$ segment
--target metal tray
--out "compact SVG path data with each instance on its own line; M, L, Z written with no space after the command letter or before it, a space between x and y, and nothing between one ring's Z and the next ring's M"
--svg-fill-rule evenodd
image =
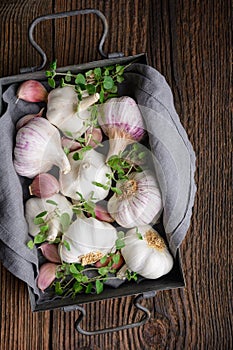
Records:
M74 299L68 298L65 299L61 298L38 304L37 298L30 287L28 288L32 311L44 311L59 308L65 311L80 310L80 315L75 323L75 329L81 333L87 335L99 334L109 332L117 331L128 328L132 328L144 324L150 317L150 311L139 303L144 298L153 297L158 290L165 290L175 288L180 288L185 286L181 260L179 251L178 249L173 268L168 274L158 279L154 280L145 279L139 283L133 282L125 282L118 288L113 288L106 285L102 294L79 294ZM40 81L46 81L45 72L39 71L45 67L47 60L46 54L35 42L33 38L33 32L35 25L41 21L50 19L67 17L75 15L93 13L102 19L104 31L99 46L99 52L105 59L88 63L59 68L58 71L65 72L69 70L75 74L97 67L101 67L109 65L120 64L124 65L134 61L147 65L147 57L145 53L140 54L124 58L122 53L116 53L105 55L103 51L103 44L108 31L107 21L103 14L99 11L94 9L85 9L87 10L73 11L60 13L38 17L32 23L29 29L29 40L41 55L42 59L42 64L38 67L34 67L21 69L22 74L0 78L0 116L4 113L6 106L2 99L2 95L7 88L12 84L16 83L20 83L26 80L32 79ZM139 322L134 323L111 328L92 331L86 331L81 328L80 323L86 314L85 309L79 305L91 302L113 298L124 297L122 296L136 295L133 304L144 313ZM165 237L165 232L161 223L160 234Z

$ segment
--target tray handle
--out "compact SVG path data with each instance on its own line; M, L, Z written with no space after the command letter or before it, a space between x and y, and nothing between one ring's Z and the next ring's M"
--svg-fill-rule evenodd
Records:
M20 73L26 73L33 72L41 70L45 67L47 60L46 54L43 50L35 41L33 36L33 32L35 27L38 23L42 21L51 19L62 18L79 15L89 14L93 13L98 16L101 20L103 24L103 32L102 36L100 40L98 49L101 56L105 58L113 58L124 57L123 53L119 52L115 53L105 54L103 50L103 46L108 32L108 24L106 18L103 13L96 9L85 9L81 10L77 10L65 12L62 12L54 14L50 14L38 17L32 22L29 28L28 37L29 37L29 41L34 48L38 51L42 58L42 62L40 66L28 67L20 69Z
M86 318L86 312L84 308L78 305L76 305L74 309L74 307L64 307L63 310L66 311L78 310L80 311L80 315L79 316L75 322L74 326L76 330L80 333L84 335L95 335L114 332L132 328L141 326L147 322L150 318L150 311L145 307L140 304L140 301L147 298L154 297L156 293L155 291L149 291L151 292L146 292L135 297L133 301L134 306L139 310L143 312L143 314L140 320L140 321L129 324L119 326L90 331L85 330L81 328L80 324L82 321L85 316Z

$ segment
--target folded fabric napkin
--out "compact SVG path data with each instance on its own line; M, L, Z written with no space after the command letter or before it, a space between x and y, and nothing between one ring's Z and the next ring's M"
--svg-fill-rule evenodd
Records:
M194 180L195 164L195 155L191 144L175 110L171 91L163 76L152 67L141 64L133 64L125 71L125 79L119 88L119 94L130 96L136 100L142 112L148 133L151 150L153 154L154 168L161 190L164 209L163 214L163 224L170 248L174 256L185 236L189 227L196 188ZM33 290L36 295L40 294L36 284L39 264L37 250L29 250L26 244L29 239L27 225L24 215L24 204L28 196L28 180L17 175L13 165L13 152L15 136L15 125L19 118L27 114L38 113L41 107L36 104L28 104L21 100L16 103L16 93L17 85L13 84L5 91L3 98L7 105L6 113L0 118L0 259L8 270L16 276L27 283Z

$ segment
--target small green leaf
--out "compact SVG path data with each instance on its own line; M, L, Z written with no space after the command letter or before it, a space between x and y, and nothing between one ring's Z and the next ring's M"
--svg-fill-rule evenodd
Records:
M62 295L63 294L63 290L61 286L61 284L58 280L55 284L55 293L58 295Z
M93 70L90 70L86 72L85 75L86 77L90 77L93 73Z
M93 284L91 282L87 284L89 285L86 286L85 292L86 294L90 294L91 293L93 288Z
M116 249L119 250L123 248L124 246L125 248L125 244L124 240L121 239L117 239L115 243Z
M101 267L98 269L98 273L101 275L105 276L108 272L109 268L108 270L108 267Z
M112 257L113 262L116 264L118 264L120 260L120 254L114 254Z
M74 153L72 158L76 161L81 159L79 152L76 152Z
M59 205L54 201L52 200L46 200L46 203L51 204L55 206Z
M43 233L47 232L49 230L49 226L47 223L46 225L40 226L40 232Z
M63 240L63 243L66 249L69 251L71 250L70 245L66 240Z
M69 71L68 70L65 77L65 81L70 82L71 80L71 72Z
M102 72L100 67L98 67L94 69L94 75L96 80L99 80L101 77Z
M144 158L146 153L144 152L140 152L138 155L139 160L140 159L143 159Z
M114 85L112 89L110 91L111 93L116 94L118 90L117 85Z
M54 79L52 78L48 78L48 83L51 88L55 88L56 84Z
M74 264L71 264L70 267L70 273L79 275L79 271L78 270Z
M64 147L63 149L65 154L68 155L70 153L70 149L68 147Z
M51 70L50 72L49 70L45 72L46 77L51 77L52 75Z
M119 65L117 65L116 68L116 73L120 75L122 75L124 72L124 68L126 67Z
M34 247L34 243L31 239L29 242L28 240L27 246L29 249L33 249Z
M53 61L50 65L50 69L52 70L56 70L57 68L57 60Z
M99 102L102 103L103 103L105 98L105 94L103 89L102 88L99 94L100 95Z
M107 256L106 255L104 256L100 259L100 263L103 264L105 264L107 260Z
M39 218L44 216L47 215L48 212L46 211L44 211L42 212L37 215L36 214L36 218Z
M99 294L103 291L103 284L100 280L96 280L95 284L96 288L96 293Z
M35 244L39 244L45 241L46 241L47 237L48 236L44 233L41 233L37 234L34 238L34 242Z
M64 131L64 132L66 135L67 136L73 138L73 136L72 132L68 131Z
M44 223L45 222L43 218L41 217L35 217L33 221L35 225L39 225Z
M111 187L111 190L115 193L119 195L123 194L122 193L122 190L121 190L117 187Z
M91 84L87 84L86 87L86 89L89 95L93 95L92 94L96 93L96 86Z
M119 239L123 239L125 237L125 233L123 231L119 231L117 232L117 236Z
M84 84L85 85L86 84L86 80L84 75L80 73L76 76L75 83L78 84Z
M124 77L122 76L117 76L117 81L118 83L122 83L124 81Z
M83 286L77 281L76 281L73 286L73 289L75 293L79 293L83 290Z
M67 230L70 225L71 220L69 214L67 213L62 213L61 217L60 218L60 224L61 222L63 232L67 231Z
M104 79L103 83L103 87L107 90L111 90L112 89L114 85L114 81L113 81L112 77L108 76L105 76Z
M98 182L92 181L92 184L96 185L95 186L103 188L104 190L108 190L109 188L109 186L103 184Z

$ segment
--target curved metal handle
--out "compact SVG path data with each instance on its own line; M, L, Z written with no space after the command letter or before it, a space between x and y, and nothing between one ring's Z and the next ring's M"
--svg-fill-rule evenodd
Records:
M24 73L33 72L41 70L45 67L47 61L47 57L45 53L39 45L35 41L33 36L33 32L36 25L40 22L46 20L59 18L63 18L78 15L95 13L102 21L103 25L103 33L99 43L99 47L98 50L102 57L107 58L123 57L124 56L122 52L117 53L105 54L103 51L103 47L108 31L108 24L106 18L103 13L98 10L94 9L84 9L82 10L77 10L52 14L41 16L35 19L31 24L29 28L29 40L32 46L38 51L42 58L42 62L40 66L28 67L20 69L20 73Z
M150 311L139 303L142 299L151 297L155 295L157 293L154 291L152 292L145 293L143 294L139 294L133 301L134 306L139 310L143 311L143 313L144 313L139 322L137 322L120 326L108 328L92 331L88 331L81 328L80 324L85 316L86 316L86 312L85 309L80 306L76 306L76 309L80 311L81 312L78 318L75 322L75 329L80 333L84 335L95 335L114 332L117 331L138 327L144 324L149 320L150 316Z

